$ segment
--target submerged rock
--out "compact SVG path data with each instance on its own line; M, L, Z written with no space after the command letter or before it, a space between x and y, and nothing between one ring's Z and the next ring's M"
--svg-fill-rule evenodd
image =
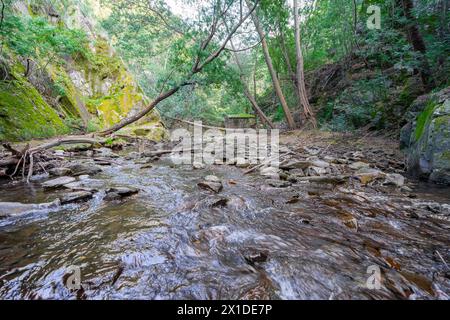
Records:
M43 187L47 189L51 189L60 188L67 184L71 183L76 181L76 179L72 177L64 176L63 177L57 178L46 182L42 184Z
M13 203L7 202L0 202L0 217L20 216L26 214L34 212L53 210L55 210L59 208L61 204L60 200L58 199L50 203L34 204Z

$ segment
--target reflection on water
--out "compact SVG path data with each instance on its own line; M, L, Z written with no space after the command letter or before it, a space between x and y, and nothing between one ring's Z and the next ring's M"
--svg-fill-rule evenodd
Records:
M440 257L449 262L449 222L431 219L411 219L407 201L394 195L347 192L343 190L323 190L308 193L308 187L298 186L282 191L265 187L260 177L242 177L240 169L216 166L210 171L193 171L184 167L174 168L163 162L150 169L142 169L130 162L118 160L121 166L106 167L103 173L95 177L107 186L131 186L141 189L140 193L122 203L105 202L101 192L87 204L67 206L62 211L41 213L0 221L0 297L4 299L253 299L341 299L406 298L447 299L450 292L450 272ZM0 186L0 201L18 201L28 203L50 202L61 194L44 193L38 184L29 185ZM217 196L197 188L197 184L202 177L212 173L224 180L224 191ZM69 291L64 284L68 266L81 266L82 289ZM367 267L378 264L382 271L382 290L370 290L366 287ZM445 197L440 197L441 202L449 202Z

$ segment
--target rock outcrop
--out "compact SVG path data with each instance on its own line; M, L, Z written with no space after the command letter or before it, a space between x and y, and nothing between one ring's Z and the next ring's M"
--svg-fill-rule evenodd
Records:
M436 93L420 97L414 102L409 111L408 117L409 123L402 128L401 137L401 146L406 150L408 159L408 169L410 173L420 178L427 179L436 183L450 185L450 87Z
M125 117L142 109L149 102L123 63L110 45L107 37L96 25L95 19L87 13L80 1L65 1L39 2L23 0L14 1L11 13L25 24L35 20L47 26L57 28L57 33L75 30L85 38L84 54L58 54L50 51L50 57L40 55L30 58L12 45L4 44L0 61L3 73L0 83L0 140L10 140L15 141L49 137L79 131L94 131L108 127L118 122ZM154 111L126 132L128 134L143 135L154 140L161 140L166 134L158 113ZM139 131L140 126L146 129Z

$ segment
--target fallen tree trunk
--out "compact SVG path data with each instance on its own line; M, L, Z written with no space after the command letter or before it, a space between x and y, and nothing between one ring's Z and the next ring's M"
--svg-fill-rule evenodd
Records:
M70 136L68 137L60 138L52 140L44 144L29 149L28 152L29 154L38 152L50 149L58 146L72 144L93 144L91 145L99 144L103 144L105 140L86 136Z

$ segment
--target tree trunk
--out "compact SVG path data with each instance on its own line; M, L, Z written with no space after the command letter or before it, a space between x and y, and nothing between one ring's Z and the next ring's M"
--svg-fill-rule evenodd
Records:
M255 12L253 12L252 15L253 22L261 40L263 51L267 66L271 75L272 80L274 88L284 111L287 122L290 129L295 129L295 123L292 115L283 93L270 55L268 45L266 40L266 36L261 26L258 18ZM252 7L250 1L251 0L246 0L247 5L250 9Z
M106 136L111 134L123 128L128 125L133 123L139 120L154 109L160 102L168 98L178 92L183 85L179 85L166 92L161 94L154 100L145 108L138 113L130 117L124 119L117 124L106 130L99 133L102 136Z
M310 120L314 127L317 127L317 123L314 115L312 111L310 106L306 89L305 79L304 72L304 63L302 50L301 45L300 21L298 13L299 6L298 5L298 0L294 0L294 11L295 33L296 53L297 63L297 67L296 72L298 96L299 96L301 105L303 106L303 112L306 120Z
M232 41L230 41L230 44L233 50L235 60L240 72L240 77L242 85L243 85L244 93L250 102L254 110L258 115L263 123L267 124L270 128L274 129L274 125L273 124L267 117L261 109L257 103L256 99L255 98L251 93L246 83L244 78L243 69L241 64L239 58Z
M414 50L422 54L421 68L420 73L422 80L424 86L427 91L431 90L433 86L433 81L432 76L430 72L430 68L426 56L427 51L425 43L421 34L418 26L413 15L414 5L412 0L400 0L403 7L404 15L408 22L407 30L408 32L408 39L412 46Z

